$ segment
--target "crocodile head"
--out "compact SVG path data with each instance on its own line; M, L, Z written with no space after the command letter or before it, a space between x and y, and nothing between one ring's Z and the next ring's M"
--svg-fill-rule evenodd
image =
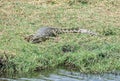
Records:
M31 38L33 38L33 35L29 35L29 36L24 37L24 41L25 40L28 42L30 42Z
M39 37L34 37L34 35L31 35L27 36L24 38L27 42L36 43L42 42L41 38Z
M49 38L45 37L33 36L30 40L31 43L39 43L47 40Z

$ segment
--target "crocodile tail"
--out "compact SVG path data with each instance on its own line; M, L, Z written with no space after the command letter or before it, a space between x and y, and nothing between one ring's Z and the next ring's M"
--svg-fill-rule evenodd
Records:
M93 35L97 35L97 33L91 31L86 29L74 28L70 28L72 29L62 29L61 28L60 33L83 33Z

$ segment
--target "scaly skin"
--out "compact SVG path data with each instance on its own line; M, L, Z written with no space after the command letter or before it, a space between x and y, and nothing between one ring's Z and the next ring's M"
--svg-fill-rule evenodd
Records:
M64 29L49 27L42 27L39 29L38 30L34 35L31 35L25 38L25 40L29 41L27 42L38 43L44 41L48 39L50 38L48 37L54 37L58 35L58 34L65 33L85 33L91 35L97 35L97 34L88 30L84 29L72 29L74 28L70 29Z

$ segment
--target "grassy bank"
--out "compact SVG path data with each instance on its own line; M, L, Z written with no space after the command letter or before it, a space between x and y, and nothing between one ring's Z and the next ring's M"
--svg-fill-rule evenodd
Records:
M82 72L88 73L88 72L92 73L96 73L112 71L120 70L120 4L119 0L93 0L89 1L77 0L63 0L63 2L60 1L62 0L50 0L42 1L36 0L32 1L24 0L17 1L17 0L4 0L0 1L0 68L1 72L5 71L18 72L25 72L41 70L45 69L54 68L60 66L64 66L67 68L72 69L76 69ZM90 29L91 31L95 31L102 35L102 37L92 36L87 35L83 34L62 34L58 37L54 39L50 39L44 42L37 44L31 44L24 40L24 37L28 35L33 34L37 29L41 27L42 26L50 26L64 28L81 28Z

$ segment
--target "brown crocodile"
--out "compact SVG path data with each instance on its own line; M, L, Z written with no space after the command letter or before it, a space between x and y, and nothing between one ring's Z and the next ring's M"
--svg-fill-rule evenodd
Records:
M55 37L59 34L66 33L83 33L91 35L97 35L97 33L91 31L86 29L74 28L69 29L65 29L50 27L42 27L39 29L38 30L35 34L27 36L26 38L25 36L25 40L29 41L27 42L38 43L44 41L50 38L51 37Z

